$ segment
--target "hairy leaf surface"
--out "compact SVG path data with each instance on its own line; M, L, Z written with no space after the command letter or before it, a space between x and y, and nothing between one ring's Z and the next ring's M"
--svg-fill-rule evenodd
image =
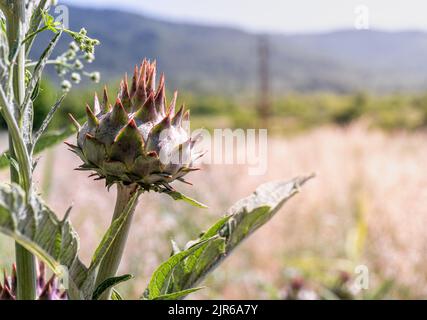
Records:
M299 192L300 187L313 176L295 178L288 182L272 182L261 185L252 195L239 201L228 210L225 216L217 222L197 240L189 243L198 243L199 245L191 251L185 250L173 255L157 269L152 278L144 297L148 299L173 298L184 298L186 290L191 290L211 271L217 266L244 240L273 217L286 201Z

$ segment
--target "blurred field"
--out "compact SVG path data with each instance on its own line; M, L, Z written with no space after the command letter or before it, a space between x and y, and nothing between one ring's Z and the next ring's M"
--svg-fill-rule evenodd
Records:
M273 220L239 248L205 283L209 287L191 298L213 298L238 299L280 298L280 290L285 284L290 267L298 269L300 273L314 281L324 283L339 270L353 271L354 265L363 264L369 267L371 278L371 290L387 279L394 279L393 290L388 294L392 297L414 298L427 297L427 254L427 234L424 229L427 224L427 133L422 131L385 133L359 123L346 127L326 126L286 138L269 137L269 169L266 175L249 177L245 166L212 165L190 175L195 187L179 186L186 193L209 205L209 210L194 209L181 202L173 203L168 197L154 194L144 195L138 207L125 258L121 266L121 273L133 273L137 279L118 288L128 297L136 298L141 294L154 267L169 256L170 250L169 240L173 238L181 245L194 238L224 213L236 200L251 193L258 184L271 180L289 179L300 174L316 172L318 176L306 185L300 194L291 200ZM38 168L36 178L39 190L58 214L62 215L69 205L73 204L72 220L81 237L81 254L85 262L89 262L90 256L110 221L115 194L113 189L107 193L102 183L89 180L84 173L73 171L80 161L61 145L44 154ZM0 264L7 265L13 261L13 243L1 235L0 240ZM0 137L0 151L5 148L5 139ZM1 171L0 180L7 179L7 172Z
M417 130L427 128L427 96L424 92L416 93L391 93L382 95L365 92L355 92L346 94L323 91L321 92L287 92L272 95L270 103L270 112L272 120L269 125L273 132L280 134L294 134L323 125L346 125L354 121L361 120L376 128L380 128L387 131L400 130ZM208 94L199 92L179 91L178 104L184 104L191 107L192 121L192 126L210 129L222 127L243 128L255 128L260 126L256 109L258 99L253 92L248 94L238 93L234 95L216 94ZM50 129L60 129L70 125L68 113L72 113L76 119L82 119L85 115L84 103L93 104L94 91L101 97L103 84L77 88L68 94L50 125ZM44 80L41 84L41 93L34 102L34 127L38 129L51 107L61 95L56 86L48 80ZM115 100L113 93L119 86L118 82L110 80L107 84L110 94L110 102ZM0 129L6 129L5 122L0 118ZM166 96L171 97L173 92L169 92Z

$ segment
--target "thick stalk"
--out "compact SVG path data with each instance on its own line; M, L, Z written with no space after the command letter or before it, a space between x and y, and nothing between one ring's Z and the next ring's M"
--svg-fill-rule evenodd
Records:
M36 299L36 264L35 257L28 251L16 242L15 246L17 275L17 299L22 300L32 300ZM16 0L14 1L9 1L10 13L7 17L7 30L10 48L17 47L22 40L24 33L26 9L24 0ZM16 64L13 69L13 85L14 98L19 106L23 103L25 95L25 45L21 45L17 57ZM31 178L28 172L28 176L21 180L30 180L28 181L21 181L28 196L31 191ZM11 182L19 183L19 175L11 165ZM13 140L10 135L9 142L9 149L13 157L14 149ZM20 112L15 112L15 118L19 127L21 127ZM29 163L20 163L20 166L28 168Z
M125 246L128 236L137 201L135 201L127 218L119 233L114 240L109 250L103 259L100 265L96 281L96 286L97 286L107 279L115 276L122 258ZM112 222L122 215L135 192L136 188L135 186L125 186L121 184L117 184L117 195L116 204L113 216ZM102 300L108 300L111 295L111 290L107 290L100 298Z

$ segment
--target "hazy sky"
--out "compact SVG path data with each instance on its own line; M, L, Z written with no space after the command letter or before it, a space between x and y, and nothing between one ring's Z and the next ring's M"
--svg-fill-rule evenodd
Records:
M427 0L367 0L363 1L351 0L204 0L65 0L64 2L77 5L118 8L134 12L139 12L171 20L185 21L209 24L217 24L235 26L253 31L302 32L321 31L344 28L354 28L356 16L355 9L362 4L369 9L369 19L370 27L393 30L400 29L418 29L427 30Z

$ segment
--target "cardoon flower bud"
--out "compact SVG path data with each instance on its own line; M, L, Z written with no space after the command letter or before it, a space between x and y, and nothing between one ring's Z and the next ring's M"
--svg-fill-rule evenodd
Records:
M45 267L43 263L39 263L38 273L36 281L37 283L37 287L36 291L38 300L67 300L67 296L66 292L58 288L58 279L53 275L46 283ZM0 283L0 300L16 300L17 280L16 268L13 264L12 273L9 277L4 270L4 277L3 284Z
M72 151L82 159L83 163L79 169L92 171L100 179L105 179L107 186L117 183L129 184L136 183L144 190L164 191L173 189L169 184L175 180L186 182L183 178L186 174L197 169L193 168L193 163L200 155L192 150L197 140L191 138L188 125L189 117L189 111L184 112L184 106L175 112L177 96L176 92L168 107L166 106L165 85L165 78L161 76L157 89L155 88L156 72L156 65L145 60L140 68L135 67L132 84L128 86L127 77L122 81L120 91L114 105L110 106L106 89L104 93L103 103L99 102L96 94L93 107L86 106L87 121L82 127L72 118L78 130L77 145L69 145Z

